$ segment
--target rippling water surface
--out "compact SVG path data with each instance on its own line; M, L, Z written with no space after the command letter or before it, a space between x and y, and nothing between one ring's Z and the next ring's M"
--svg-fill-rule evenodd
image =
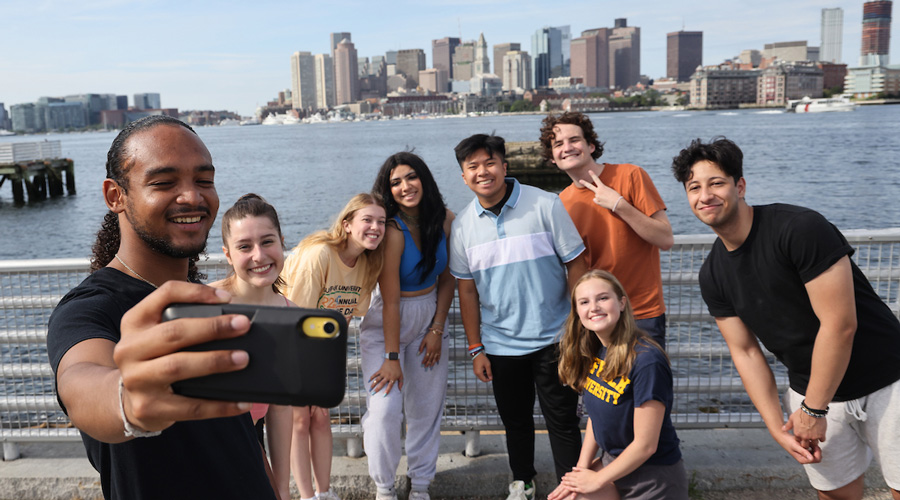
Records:
M592 114L592 118L606 149L601 161L637 163L649 172L667 204L676 235L709 232L689 213L683 189L670 174L671 158L692 139L725 135L742 147L750 203L786 202L815 208L842 229L900 227L900 166L900 106L865 106L852 113L788 114L769 111L647 112ZM308 233L323 227L354 193L370 189L380 163L393 152L414 147L432 169L449 207L457 212L474 197L463 183L451 148L470 134L495 132L510 141L537 140L542 115L416 120L283 126L207 127L196 130L211 151L217 170L216 181L223 211L242 194L254 191L274 203L280 214L287 245L292 246ZM78 194L23 207L13 207L10 186L0 186L0 259L86 257L105 210L99 187L105 175L105 157L115 133L92 133L0 138L0 142L60 139L64 156L74 159ZM219 224L213 228L210 251L219 251Z

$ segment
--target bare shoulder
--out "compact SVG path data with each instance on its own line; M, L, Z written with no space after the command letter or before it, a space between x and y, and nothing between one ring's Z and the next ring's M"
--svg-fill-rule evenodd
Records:
M444 233L449 234L451 230L452 224L456 217L454 213L451 210L447 209L446 214L444 225Z

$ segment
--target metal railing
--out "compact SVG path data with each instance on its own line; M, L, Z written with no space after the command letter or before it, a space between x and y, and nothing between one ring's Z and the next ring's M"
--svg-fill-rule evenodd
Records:
M40 440L60 441L79 439L79 434L56 403L53 376L46 353L46 326L51 312L63 295L87 276L89 263L84 259L0 261L0 374L3 390L0 396L0 439L6 447L10 443ZM672 416L676 427L683 428L760 427L762 422L745 392L722 339L700 296L698 282L699 269L714 239L711 235L684 235L675 237L675 247L662 254L662 271L667 313L667 349L673 365L675 400ZM450 316L450 363L447 397L442 420L442 430L477 431L503 428L496 410L491 385L476 380L466 353L467 344L455 303ZM845 234L856 249L854 259L868 277L876 291L897 315L900 308L897 289L900 282L900 229L879 231L850 231ZM354 321L351 325L348 361L348 388L344 401L331 411L334 435L351 439L349 453L358 454L359 438L362 433L360 420L365 410L365 389L362 378L358 344L358 324ZM223 255L213 255L200 266L210 282L224 277L229 269ZM780 390L787 386L786 371L769 356ZM535 422L543 427L543 420L536 404Z

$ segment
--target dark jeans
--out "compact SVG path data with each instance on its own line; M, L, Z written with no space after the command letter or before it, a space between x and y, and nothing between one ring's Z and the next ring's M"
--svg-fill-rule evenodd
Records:
M535 352L522 356L502 356L488 355L493 376L493 389L498 411L505 428L508 454L514 480L531 481L536 475L534 464L534 427L533 410L536 391L547 427L558 481L577 464L581 446L580 420L576 413L577 393L560 383L558 375L558 345L554 344Z
M643 330L652 338L665 350L666 322L666 317L664 313L663 315L654 318L636 319L636 324L639 329Z

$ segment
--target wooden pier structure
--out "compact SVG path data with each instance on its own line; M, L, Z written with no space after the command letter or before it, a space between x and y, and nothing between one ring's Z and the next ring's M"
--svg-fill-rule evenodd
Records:
M552 164L547 165L541 156L542 146L539 141L528 141L524 142L506 142L506 158L508 165L508 176L516 178L520 183L535 186L545 190L557 193L561 191L572 182L568 175Z
M70 159L60 158L61 154L60 141L29 142L0 144L0 187L9 182L12 186L14 205L23 205L27 202L31 203L44 200L48 197L62 196L65 188L69 195L76 194L74 171L74 162Z

